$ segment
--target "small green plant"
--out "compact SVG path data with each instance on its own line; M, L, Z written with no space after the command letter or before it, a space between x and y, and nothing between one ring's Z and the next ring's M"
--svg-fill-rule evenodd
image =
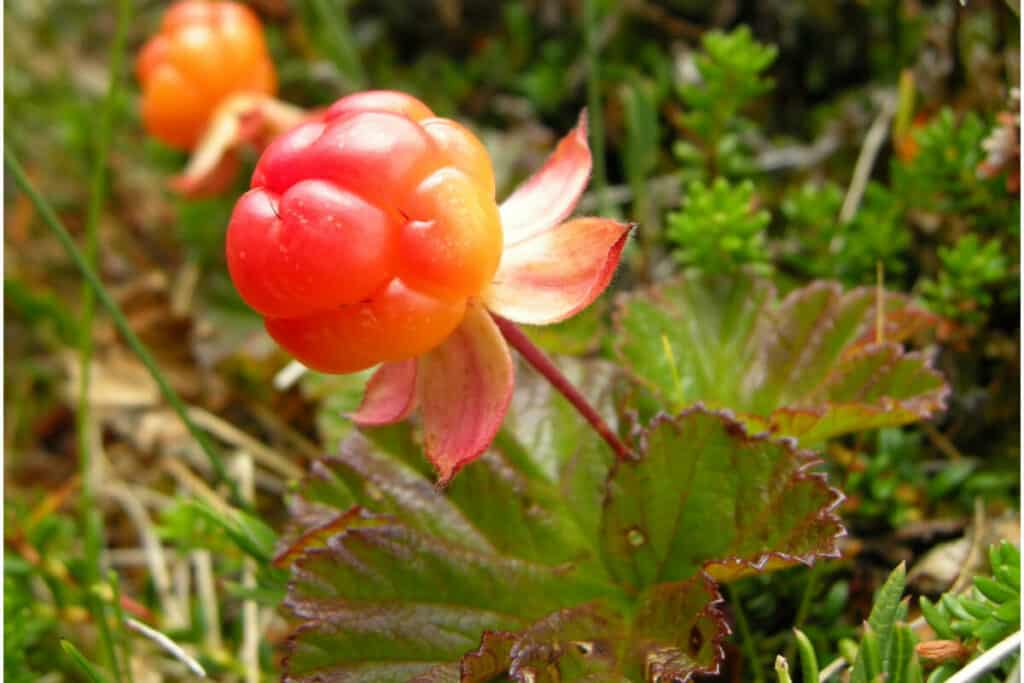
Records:
M984 321L988 308L993 304L992 289L1008 277L1008 269L1002 243L995 239L982 243L976 234L967 234L951 247L940 247L938 251L941 267L937 279L924 280L921 284L921 292L932 308L941 315L970 324L977 324Z
M846 513L869 529L877 529L880 525L895 528L945 513L941 506L953 504L966 509L975 497L983 496L988 500L1009 496L1005 480L979 468L980 462L977 458L965 457L946 463L938 472L930 473L921 465L929 456L921 431L913 429L886 428L878 430L875 442L857 453L844 451L836 456L848 471L843 487L848 496Z
M790 239L785 246L784 257L796 270L817 277L827 277L832 275L835 269L833 264L832 245L837 233L838 217L843 198L842 190L833 182L815 183L807 182L787 194L780 207Z
M900 276L906 272L906 254L911 245L911 235L906 225L903 205L895 194L881 183L869 182L857 214L845 224L838 219L844 195L836 184L830 182L822 184L806 184L789 193L782 203L781 208L789 238L783 253L795 269L812 276L837 278L850 285L864 285L875 281L877 264L881 263L887 276Z
M851 667L849 683L869 683L879 680L915 683L924 681L924 670L931 669L927 683L942 683L960 670L975 656L992 649L1020 630L1020 551L1013 544L1004 541L988 548L992 576L975 576L973 589L967 594L944 593L936 604L921 596L919 605L924 618L938 637L934 640L919 643L912 624L907 624L907 600L900 600L906 585L906 571L902 564L894 570L876 595L860 641L840 640L839 647L843 658ZM818 655L809 638L800 630L794 629L803 681L818 681L821 674ZM980 670L970 679L993 683L1003 680L1018 660L1010 647L1002 659L991 663L1001 675ZM780 655L775 666L781 683L789 681L789 664ZM841 668L842 660L837 660L828 669L834 672Z
M4 670L12 683L30 683L37 680L40 675L29 660L29 653L38 652L43 640L50 636L56 625L52 607L33 598L27 579L31 569L18 557L8 554L5 563L4 596Z
M1020 629L1020 550L1006 541L988 548L991 576L975 576L972 589L966 594L945 593L935 604L923 596L919 603L923 615L936 634L938 640L922 644L918 651L938 665L928 683L940 683L957 671L965 657L989 650ZM988 675L980 680L994 682L1002 679L1016 661L1016 657L1010 657L1002 662L1003 677Z
M719 177L709 186L697 180L690 184L682 210L668 214L668 238L678 246L674 253L677 260L685 266L696 266L709 273L731 272L748 264L760 273L770 271L765 243L765 231L771 219L768 211L755 208L755 188L750 180L735 184Z
M1000 179L986 179L979 176L978 168L985 158L985 151L982 144L992 127L972 111L958 119L951 109L945 108L913 136L918 149L907 162L896 161L893 166L893 188L909 208L929 213L957 217L979 228L1003 230L1020 219L1013 215L1013 204Z
M776 61L777 49L773 46L761 44L753 38L749 28L743 25L730 33L715 31L707 33L702 40L702 52L695 59L700 81L680 86L679 95L686 109L682 123L700 145L700 150L689 143L677 143L676 153L682 160L702 158L709 174L743 175L750 172L750 153L740 141L743 133L753 127L753 123L742 115L753 101L773 88L775 82L762 74Z
M835 275L848 284L865 285L875 281L877 264L881 263L888 279L895 281L906 272L906 254L911 244L911 235L904 218L904 209L898 197L883 185L871 181L867 187L862 204L854 218L841 227L838 247L835 253Z
M868 619L864 625L864 631L859 644L846 640L839 644L847 662L852 662L849 677L850 683L871 683L881 680L898 683L923 683L922 668L914 650L917 640L910 626L902 622L906 619L907 605L901 599L906 583L906 568L902 564L892 572L876 596ZM799 653L803 680L808 683L819 680L820 670L818 659L810 640L800 630L795 630L797 649ZM776 670L788 671L788 666L780 655ZM780 683L787 680L780 674Z

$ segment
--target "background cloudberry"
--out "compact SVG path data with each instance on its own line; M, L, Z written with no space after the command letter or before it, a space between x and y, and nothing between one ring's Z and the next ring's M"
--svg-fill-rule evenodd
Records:
M164 16L159 32L144 45L137 61L137 74L142 86L142 119L148 132L172 147L188 149L196 144L217 107L229 96L247 92L273 95L276 90L276 74L267 49L260 20L249 8L234 2L208 2L201 0L185 0L172 6Z
M227 233L227 261L234 283L245 301L264 316L269 334L307 366L330 373L354 372L380 363L414 357L433 349L452 333L464 317L468 299L480 293L491 281L502 254L502 232L490 159L475 135L455 122L435 117L423 103L402 93L372 90L336 101L320 121L306 122L273 141L257 164L250 189L237 203Z

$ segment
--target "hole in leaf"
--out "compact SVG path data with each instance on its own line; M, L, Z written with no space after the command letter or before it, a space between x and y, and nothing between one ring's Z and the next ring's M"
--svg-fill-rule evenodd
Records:
M695 657L700 651L704 641L704 637L697 625L694 625L691 629L689 637L690 654Z
M641 546L647 541L646 535L638 528L634 527L629 529L626 535L626 539L630 546L636 548Z

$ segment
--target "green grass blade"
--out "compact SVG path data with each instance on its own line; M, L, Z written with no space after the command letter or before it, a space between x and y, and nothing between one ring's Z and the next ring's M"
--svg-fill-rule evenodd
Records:
M189 417L186 406L173 388L148 349L133 331L120 308L109 293L49 204L27 177L22 166L15 156L10 145L6 145L4 151L5 162L18 188L26 194L48 227L52 230L95 293L100 303L107 309L117 328L130 347L143 363L157 384L162 394L195 439L208 459L214 472L216 483L226 483L230 490L233 502L240 507L249 507L240 495L237 483L228 477L222 457L209 437Z
M778 683L793 683L789 672L789 664L785 657L778 655L775 661L775 667Z
M87 583L93 583L100 575L100 556L103 540L102 520L96 506L93 488L89 393L91 363L93 352L92 327L95 303L93 290L83 284L82 311L79 330L80 354L80 376L77 415L77 431L81 478L80 510L84 524ZM86 214L84 255L87 263L97 272L98 230L99 219L106 200L106 169L124 58L127 30L132 12L129 0L121 0L118 4L116 31L109 56L109 87L102 106L96 131L95 157L91 173L89 201Z
M73 644L66 640L61 640L61 646L65 652L75 663L87 679L93 683L109 683L107 677L100 672L93 663L86 658L81 653Z
M593 166L592 179L594 190L597 196L602 215L608 216L612 215L612 209L607 197L607 180L605 164L605 154L601 79L599 38L600 26L598 4L597 0L583 0L583 29L588 72L587 83L589 139L592 150Z
M95 303L93 291L83 284L81 320L79 330L80 374L76 422L81 484L80 511L84 528L85 567L87 585L92 588L101 575L101 557L104 535L103 520L95 499L91 427L92 423L89 394L93 346L92 331ZM132 8L129 0L120 0L117 4L117 18L114 38L110 48L108 88L99 116L95 139L95 155L91 173L89 199L86 216L84 257L89 266L97 272L98 225L107 194L106 171L125 55L125 49ZM102 648L115 681L120 683L123 679L114 636L109 624L103 599L91 594L86 601L98 629Z
M118 632L123 636L118 639L126 678L129 683L134 683L134 675L132 671L132 655L131 638L124 634L126 619L122 604L119 575L115 571L111 570L106 574L112 591L112 608Z
M893 640L894 626L899 618L901 597L906 584L906 573L905 564L901 563L889 576L877 595L868 620L869 625L877 638L882 665L878 672L886 671L891 654Z
M730 584L727 588L729 600L733 610L742 651L748 660L755 683L764 683L765 678L758 661L756 644L738 593Z
M324 0L311 0L313 12L321 23L326 37L324 48L329 52L339 71L354 91L366 87L366 75L358 53L348 19L348 2L329 3Z
M794 633L799 654L803 681L806 683L816 683L820 675L818 662L815 650L810 640L803 631L794 628Z

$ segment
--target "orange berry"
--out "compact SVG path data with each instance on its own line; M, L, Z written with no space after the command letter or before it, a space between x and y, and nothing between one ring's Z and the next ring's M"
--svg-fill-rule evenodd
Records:
M376 90L356 93L342 98L335 102L325 113L324 118L329 121L351 113L370 111L396 113L417 122L434 116L433 112L423 103L417 99L402 92L386 90Z
M298 318L268 318L265 322L266 328L272 337L306 366L322 372L339 374L356 372L383 362L406 359L427 352L439 344L453 332L464 316L466 300L447 301L420 294L394 280L380 294L367 302L344 306Z
M421 183L402 204L401 212L410 219L402 229L398 244L399 275L409 284L423 291L446 297L471 296L481 291L489 282L497 269L502 249L502 235L497 207L492 197L483 191L475 180L458 168L447 167L437 171Z
M367 93L345 98L332 108L336 115L298 126L268 145L254 171L251 190L237 202L229 227L226 246L229 271L244 301L265 316L269 334L306 365L325 372L351 373L382 362L408 359L430 351L451 334L463 318L468 299L481 293L496 272L502 249L501 222L493 191L493 175L485 150L466 128L433 117L421 102L401 93Z
M167 10L158 33L140 51L136 70L142 87L142 119L148 132L172 147L189 149L197 143L218 105L232 95L248 92L273 95L276 91L276 74L267 49L259 19L250 9L236 2L222 1L183 0Z
M458 168L477 181L490 198L494 199L496 193L494 172L489 155L481 142L470 130L453 120L441 118L432 118L421 121L421 126L434 141L454 167Z

